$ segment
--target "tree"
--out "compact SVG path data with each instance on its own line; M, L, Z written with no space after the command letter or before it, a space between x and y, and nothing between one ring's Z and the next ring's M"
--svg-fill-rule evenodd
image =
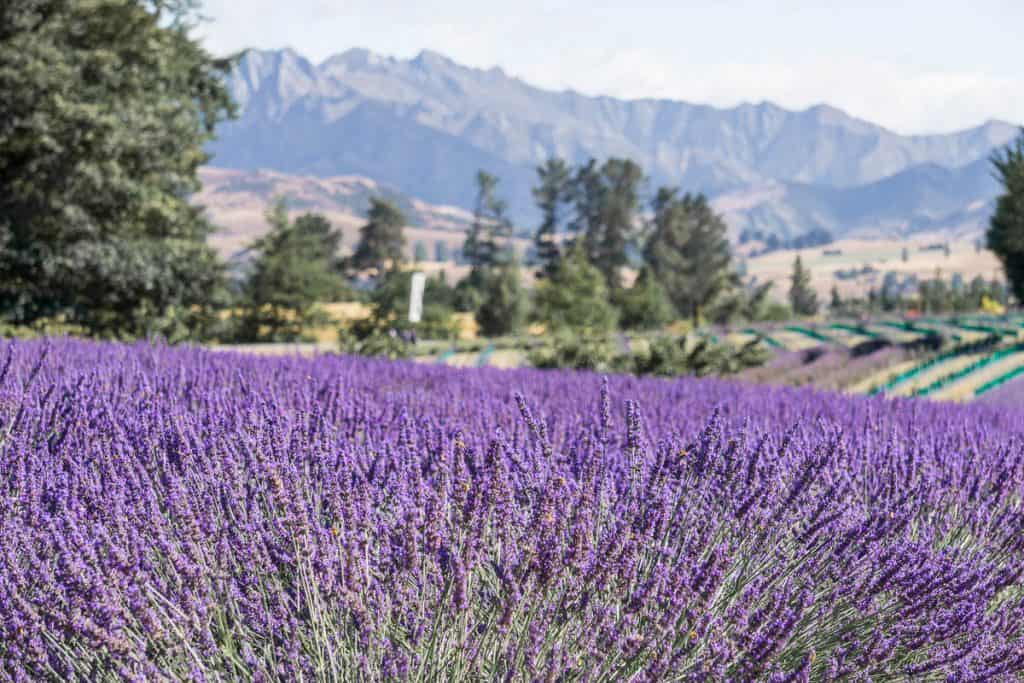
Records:
M24 325L59 315L95 334L133 336L154 333L194 336L188 328L195 313L210 308L212 293L223 290L223 265L205 242L212 227L188 198L199 189L197 169L209 159L203 151L218 123L235 113L223 77L232 60L214 60L189 34L196 16L189 3L120 0L0 2L0 315Z
M879 302L883 310L887 312L896 310L901 307L902 299L902 292L905 287L901 284L899 272L894 271L887 271L883 277L883 281L879 293Z
M1004 191L999 197L986 235L988 248L993 251L1002 263L1008 282L1019 303L1024 301L1024 129L1015 141L1002 150L993 154L991 160Z
M537 277L551 277L556 269L560 255L557 237L563 219L562 208L565 203L571 200L571 170L566 162L559 158L551 158L544 165L537 167L538 185L532 189L536 203L542 214L542 222L535 236L536 259L540 267Z
M833 315L839 314L843 310L844 306L843 302L838 289L837 285L833 284L830 293L830 303L829 307L830 311Z
M473 221L463 247L463 252L471 267L486 269L510 260L509 240L511 236L513 227L507 215L507 202L497 197L496 190L499 181L496 177L482 170L476 176L477 192Z
M615 297L621 316L621 324L623 328L644 330L661 328L670 323L676 316L675 308L653 270L645 265L639 273L636 281L631 288L620 290Z
M576 215L571 225L576 233L582 235L589 260L602 272L610 288L614 290L621 286L620 271L627 262L627 247L635 237L640 186L644 178L642 169L632 160L611 158L598 168L594 159L578 168L573 178L572 195L576 210Z
M488 269L481 289L483 296L475 317L482 333L486 336L497 336L515 333L521 328L527 314L526 297L521 284L519 264L513 253L510 259L494 268Z
M795 258L791 280L791 287L789 293L789 301L794 313L799 316L808 316L815 315L818 310L818 304L817 295L811 285L811 279L810 272L804 268L799 254Z
M452 320L454 291L442 277L433 276L426 278L421 319L418 323L409 323L408 316L413 271L391 269L381 276L370 296L371 314L372 321L367 326L352 326L351 332L357 337L365 335L366 331L409 330L414 329L420 338L449 338L455 334L455 326Z
M337 251L342 236L332 228L327 220L318 214L304 214L293 222L289 220L286 204L279 199L266 214L272 230L252 244L250 251L256 254L250 274L243 287L243 336L249 340L295 341L301 338L304 329L321 321L323 317L315 307L318 302L337 298L345 290L338 269Z
M901 261L905 263L909 261L909 252L908 247L904 246L901 251Z
M568 329L573 330L608 331L614 329L618 315L610 301L607 285L601 272L588 261L583 245L578 241L559 263L550 279L539 284L535 293L534 308L534 317L552 330Z
M652 229L644 251L645 259L669 295L678 312L691 318L700 325L705 309L736 283L731 267L731 250L727 236L727 227L723 219L714 212L704 196L686 194L680 199L675 188L661 188L654 199Z
M394 203L379 197L375 197L370 200L371 204L368 213L368 221L360 230L360 238L354 253L349 262L350 268L356 270L373 269L382 274L389 268L398 266L404 259L405 240L404 227L407 222L406 217Z

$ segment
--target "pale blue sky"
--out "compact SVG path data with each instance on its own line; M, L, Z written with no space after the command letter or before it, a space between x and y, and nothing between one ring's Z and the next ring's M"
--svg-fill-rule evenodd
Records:
M1024 0L765 1L759 0L601 2L597 0L517 0L502 3L465 0L205 0L204 13L212 20L199 29L209 48L220 54L246 47L292 47L317 62L351 47L365 47L381 54L407 58L426 48L441 52L464 64L488 68L495 65L538 86L625 97L661 97L724 106L768 100L794 109L825 102L903 133L947 131L972 126L992 118L1024 123L1024 53L1021 49Z

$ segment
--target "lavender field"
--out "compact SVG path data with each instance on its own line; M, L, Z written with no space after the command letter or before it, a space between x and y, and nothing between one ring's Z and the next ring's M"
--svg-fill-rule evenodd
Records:
M1024 668L1024 409L851 398L806 390L701 380L660 380L535 371L470 370L339 357L269 358L188 349L54 340L0 344L0 680L341 680L745 681L874 680L1018 681Z

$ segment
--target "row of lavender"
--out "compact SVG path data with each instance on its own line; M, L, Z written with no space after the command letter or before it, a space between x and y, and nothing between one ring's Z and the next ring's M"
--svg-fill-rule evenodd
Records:
M183 349L59 342L0 344L0 679L7 680L708 680L1017 680L1024 667L1024 411L859 399L802 390L691 380L669 381L533 371L465 370L344 358L260 358Z

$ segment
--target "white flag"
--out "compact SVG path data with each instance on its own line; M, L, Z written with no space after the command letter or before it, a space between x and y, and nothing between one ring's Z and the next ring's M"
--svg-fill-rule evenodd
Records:
M423 272L416 272L412 274L409 307L409 320L412 324L420 322L422 316L423 296L425 287L426 277Z

